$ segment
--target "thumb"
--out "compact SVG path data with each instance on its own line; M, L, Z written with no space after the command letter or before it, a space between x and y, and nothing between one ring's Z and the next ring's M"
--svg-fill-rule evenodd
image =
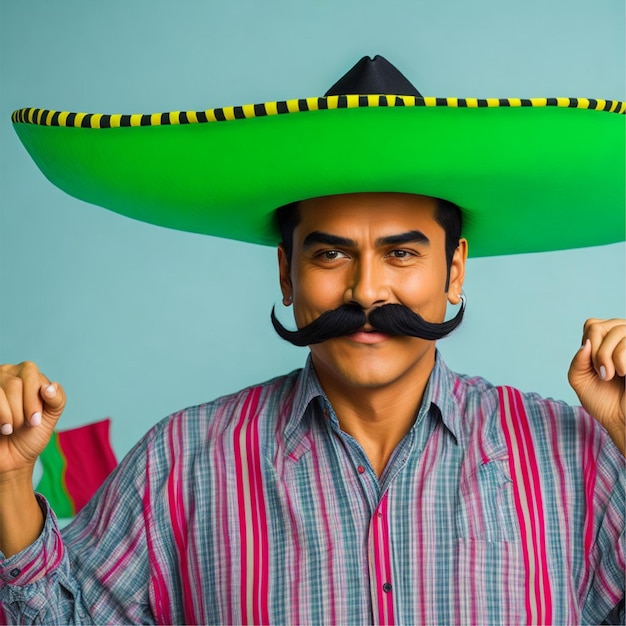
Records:
M597 375L593 366L592 355L591 341L587 338L581 348L577 351L572 360L568 374L568 379L571 385L578 394L581 389L581 387L595 379Z
M66 401L65 393L61 385L55 382L56 383L43 384L40 389L40 395L43 405L43 416L56 422L61 415L65 407Z

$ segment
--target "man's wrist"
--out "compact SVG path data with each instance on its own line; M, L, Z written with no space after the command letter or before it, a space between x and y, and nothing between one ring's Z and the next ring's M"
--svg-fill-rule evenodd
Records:
M44 516L32 486L32 481L25 480L24 476L3 477L0 483L0 550L7 558L19 552L33 543L40 536L44 523Z

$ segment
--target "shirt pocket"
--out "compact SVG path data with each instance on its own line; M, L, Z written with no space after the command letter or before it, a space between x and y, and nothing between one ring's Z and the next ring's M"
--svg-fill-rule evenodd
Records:
M513 543L466 539L458 539L457 544L457 592L455 613L458 617L458 623L469 624L521 624L525 622L525 572L519 544Z
M519 543L519 526L517 522L514 503L513 484L509 472L508 460L503 460L493 460L480 465L476 470L461 480L459 488L459 504L456 521L458 536L461 540L474 541Z

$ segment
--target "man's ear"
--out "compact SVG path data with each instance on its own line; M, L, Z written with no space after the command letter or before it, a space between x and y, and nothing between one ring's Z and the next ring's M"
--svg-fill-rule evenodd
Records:
M461 238L452 258L450 268L448 294L448 299L451 304L457 304L460 302L465 274L465 269L468 252L468 240Z
M291 276L290 277L291 268L287 253L283 245L280 244L277 250L278 256L279 276L280 286L283 297L283 303L286 307L291 303L293 298Z

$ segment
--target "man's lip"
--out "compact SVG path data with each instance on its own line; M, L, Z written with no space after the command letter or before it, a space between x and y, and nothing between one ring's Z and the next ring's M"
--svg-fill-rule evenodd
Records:
M350 340L357 343L370 344L380 343L389 339L391 335L369 328L365 327L357 331L345 336Z

